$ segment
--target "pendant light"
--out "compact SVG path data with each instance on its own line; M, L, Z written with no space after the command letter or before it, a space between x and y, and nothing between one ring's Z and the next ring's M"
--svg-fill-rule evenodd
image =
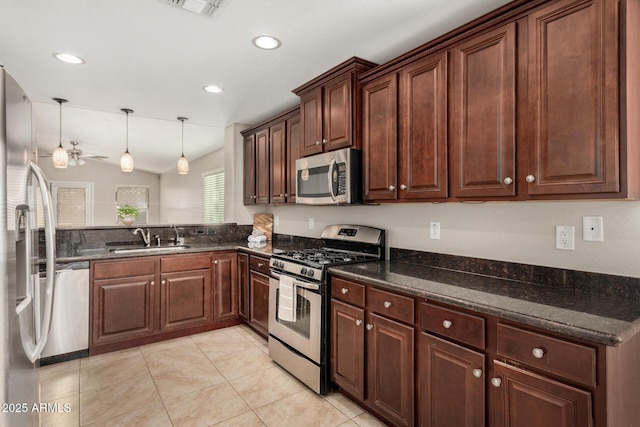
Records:
M182 122L182 153L177 163L177 169L179 174L183 175L188 174L189 168L189 164L187 159L184 155L184 121L189 119L183 117L176 118Z
M68 152L63 148L62 143L62 104L68 102L67 100L60 98L53 98L53 100L59 103L59 118L60 122L59 129L59 145L52 154L52 162L54 167L63 169L67 168L69 160Z
M128 117L130 113L133 113L133 110L124 108L120 110L126 114L126 152L122 155L120 163L122 172L132 172L134 165L134 160L129 152L128 147Z

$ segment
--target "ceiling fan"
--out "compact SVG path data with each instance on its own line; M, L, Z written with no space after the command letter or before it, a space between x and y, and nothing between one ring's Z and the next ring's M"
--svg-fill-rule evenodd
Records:
M83 159L103 160L108 158L107 156L103 156L99 155L84 153L81 149L77 148L80 142L74 141L70 141L72 148L67 150L69 157L68 165L73 166L81 166L86 163ZM50 157L53 155L51 153L46 153L40 157Z

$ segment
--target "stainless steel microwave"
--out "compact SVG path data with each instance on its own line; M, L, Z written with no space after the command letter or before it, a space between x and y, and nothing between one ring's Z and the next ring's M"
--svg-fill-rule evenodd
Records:
M361 151L349 148L332 151L296 160L296 200L297 204L321 205L333 205L361 203L361 195L360 179L361 171Z

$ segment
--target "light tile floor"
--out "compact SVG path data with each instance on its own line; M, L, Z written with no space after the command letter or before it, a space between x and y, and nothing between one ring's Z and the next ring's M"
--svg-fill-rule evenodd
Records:
M246 426L384 426L381 422L339 393L318 396L268 358L267 341L243 325L106 354L43 367L39 369L41 402L58 403L59 412L42 412L41 426L75 427L82 426L102 427L225 426L241 427Z

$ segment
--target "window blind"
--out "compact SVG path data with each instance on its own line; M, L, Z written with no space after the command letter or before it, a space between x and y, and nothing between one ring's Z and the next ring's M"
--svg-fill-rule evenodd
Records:
M207 174L203 176L204 202L204 223L224 223L224 171Z
M87 198L86 188L61 187L56 188L56 217L58 226L86 226L87 210L86 202Z

